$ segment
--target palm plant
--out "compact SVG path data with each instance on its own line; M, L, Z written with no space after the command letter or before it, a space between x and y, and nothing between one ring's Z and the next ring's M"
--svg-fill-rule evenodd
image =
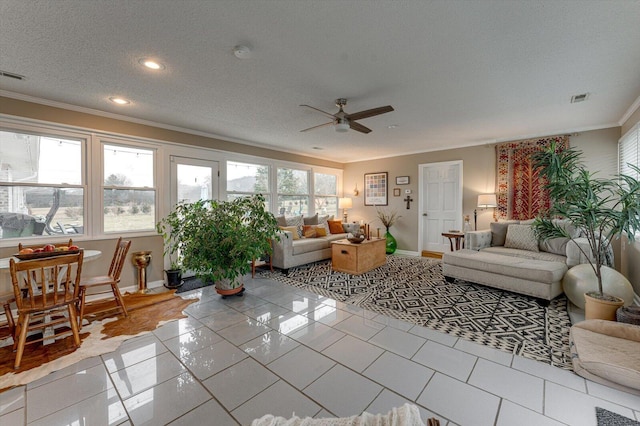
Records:
M607 299L603 292L602 277L602 265L606 264L606 258L612 241L624 232L630 241L634 241L635 233L640 230L640 184L637 178L626 175L619 175L613 179L599 178L587 170L581 162L581 152L571 147L561 151L553 144L546 149L538 152L532 156L533 164L547 181L546 188L550 192L551 206L546 214L537 218L534 227L539 238L546 239L562 237L574 240L565 228L552 220L557 217L564 218L581 231L589 246L589 251L577 243L578 248L589 261L597 279L598 292L590 296ZM640 173L638 166L630 165L636 171Z

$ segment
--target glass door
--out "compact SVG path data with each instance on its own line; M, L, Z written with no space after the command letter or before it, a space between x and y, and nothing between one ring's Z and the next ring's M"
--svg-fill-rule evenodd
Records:
M213 161L182 157L171 156L171 202L173 206L179 202L194 202L199 200L212 199L217 199L218 195L219 165L217 161Z

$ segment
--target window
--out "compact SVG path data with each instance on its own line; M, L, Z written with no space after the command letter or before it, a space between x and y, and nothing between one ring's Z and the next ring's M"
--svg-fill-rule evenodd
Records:
M288 168L282 168L278 167L277 172L278 214L287 216L302 215L309 216L309 175L308 171Z
M621 138L618 145L619 167L619 173L640 179L640 174L629 165L640 167L640 121ZM640 233L637 233L635 237L640 238Z
M327 214L337 216L338 212L338 195L337 184L338 180L337 175L321 173L316 172L314 175L314 202L315 212L323 215Z
M264 195L267 210L269 210L270 197L269 174L269 167L265 165L238 162L234 161L227 161L227 200L232 200L241 197L259 193Z
M638 123L621 138L618 145L619 163L619 173L635 177L636 179L640 179L638 172L631 168L629 164L633 165L637 167L640 166L640 123Z
M34 132L3 130L0 134L0 238L23 238L44 235L78 234L84 232L85 181L83 170L83 162L86 140L81 137L75 137L70 134L38 133Z
M103 227L105 233L129 231L145 231L154 230L156 221L155 212L155 204L156 194L154 174L155 150L131 146L103 143Z

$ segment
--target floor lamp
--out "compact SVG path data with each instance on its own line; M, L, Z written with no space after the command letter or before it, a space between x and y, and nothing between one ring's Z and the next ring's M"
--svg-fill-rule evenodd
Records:
M477 230L477 208L481 208L484 210L487 208L497 208L497 199L496 194L492 193L493 194L478 194L477 207L474 211L474 229Z

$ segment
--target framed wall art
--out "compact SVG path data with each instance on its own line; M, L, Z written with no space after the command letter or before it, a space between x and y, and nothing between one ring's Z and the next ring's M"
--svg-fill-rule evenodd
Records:
M364 204L367 206L373 206L388 205L388 201L387 197L388 191L388 172L378 172L376 173L366 173L364 176Z
M404 185L409 184L409 176L397 176L396 179L396 184L399 185Z
M401 196L401 189L399 188L394 188L393 190L393 194L396 198L397 197Z

